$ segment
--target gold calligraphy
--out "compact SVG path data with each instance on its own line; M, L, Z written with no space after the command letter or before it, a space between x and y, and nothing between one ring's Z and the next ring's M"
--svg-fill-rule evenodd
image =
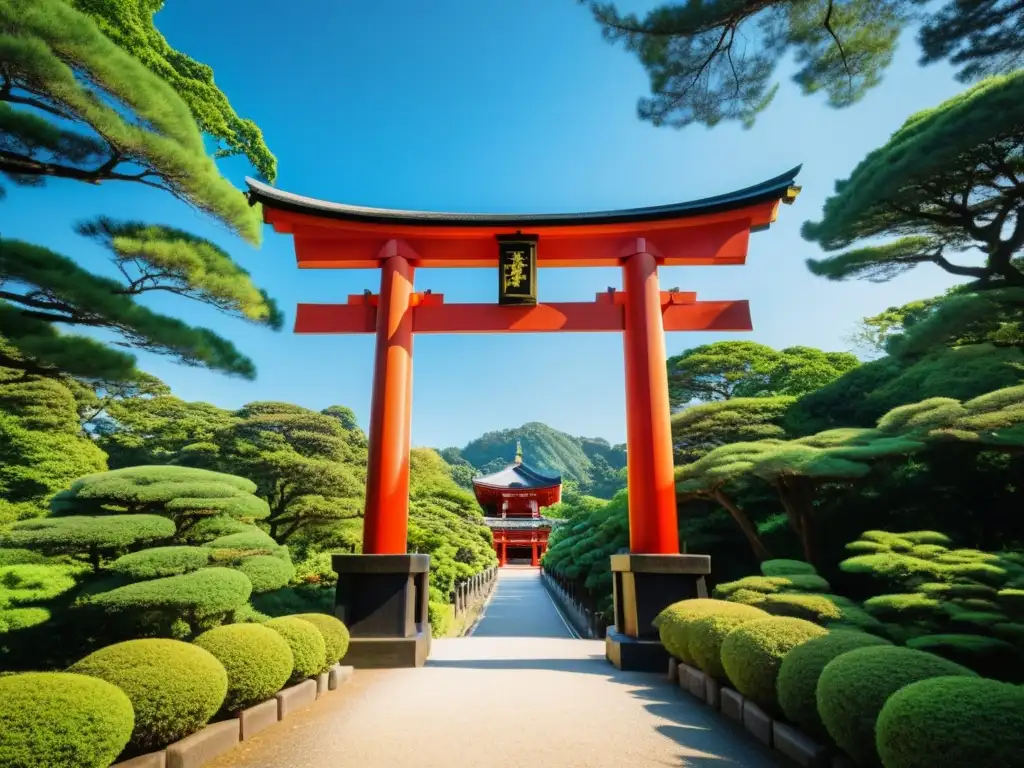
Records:
M526 279L526 265L524 252L520 251L515 251L510 253L511 259L511 263L504 265L505 281L505 288L519 288Z

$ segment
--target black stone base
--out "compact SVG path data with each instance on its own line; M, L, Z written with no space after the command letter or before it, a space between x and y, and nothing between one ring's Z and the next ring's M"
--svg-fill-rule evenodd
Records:
M343 660L345 665L360 669L422 667L425 663L430 653L431 636L429 624L412 637L404 638L365 637L361 638L351 638L349 649Z
M619 632L613 626L608 628L605 640L606 646L606 658L617 668L624 671L633 671L663 673L667 667L670 656L658 640L641 640L633 638Z
M334 615L345 623L351 635L351 645L344 659L345 664L358 668L418 667L424 664L429 654L431 638L428 611L429 556L420 554L405 555L333 555L331 564L338 575Z

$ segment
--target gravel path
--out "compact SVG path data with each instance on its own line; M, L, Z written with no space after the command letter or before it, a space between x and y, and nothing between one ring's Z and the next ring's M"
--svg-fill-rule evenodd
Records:
M696 768L773 768L788 764L659 675L619 672L604 659L602 641L574 639L542 585L536 569L502 570L497 589L470 638L435 640L427 666L420 669L360 670L343 690L261 733L213 763L208 768L538 768L645 768L649 766L686 766Z

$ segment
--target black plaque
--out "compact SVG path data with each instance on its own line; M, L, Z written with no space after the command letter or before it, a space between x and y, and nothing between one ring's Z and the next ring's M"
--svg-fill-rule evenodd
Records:
M536 275L537 235L515 235L497 235L499 252L498 267L499 289L499 305L536 305Z

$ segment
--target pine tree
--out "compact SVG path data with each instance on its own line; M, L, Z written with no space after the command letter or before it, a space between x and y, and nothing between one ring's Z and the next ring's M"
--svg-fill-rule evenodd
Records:
M641 99L637 108L641 119L678 128L694 123L713 126L724 120L739 120L749 127L773 99L778 88L774 70L784 56L793 55L799 68L794 79L806 95L824 91L832 107L845 107L855 103L880 82L892 59L901 32L916 19L924 18L920 38L925 64L949 58L955 64L967 64L961 72L962 79L1013 71L1021 62L1020 28L1024 21L1024 4L1018 0L951 0L935 11L921 9L927 0L677 0L657 7L641 19L635 14L620 14L614 3L580 0L588 6L608 42L620 42L640 59L650 78L652 97Z

